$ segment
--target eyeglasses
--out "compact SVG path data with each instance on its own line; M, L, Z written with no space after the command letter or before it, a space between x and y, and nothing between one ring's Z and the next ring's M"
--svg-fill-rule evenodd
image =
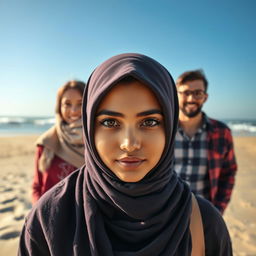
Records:
M178 93L186 97L189 97L191 95L197 100L198 100L202 99L205 95L206 94L205 91L201 90L192 90L194 91L188 90L184 90L186 91L178 91Z

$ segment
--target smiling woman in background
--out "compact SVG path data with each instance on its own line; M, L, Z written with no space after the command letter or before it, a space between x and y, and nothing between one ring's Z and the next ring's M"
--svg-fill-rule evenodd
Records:
M78 81L69 81L64 86L60 87L57 94L56 111L56 124L51 128L39 137L36 143L37 146L35 160L35 173L32 188L32 200L34 204L48 189L49 189L76 169L84 164L84 149L82 135L81 108L82 102L82 97L85 86L85 83Z
M177 129L179 108L175 84L170 74L161 64L149 57L139 54L122 54L113 57L101 64L91 75L83 97L83 123L85 147L85 165L60 182L40 199L28 215L20 237L19 255L55 256L59 255L94 256L232 256L232 250L228 231L220 213L207 201L192 194L187 184L179 179L174 169L174 141Z

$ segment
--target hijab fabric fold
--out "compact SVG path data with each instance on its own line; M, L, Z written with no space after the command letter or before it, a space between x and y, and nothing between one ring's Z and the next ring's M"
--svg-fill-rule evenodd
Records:
M35 145L43 145L44 149L42 154L39 160L39 170L44 173L49 168L54 157L56 155L64 160L69 163L78 168L84 164L84 150L82 130L82 121L81 119L75 122L68 124L64 122L59 114L56 115L56 124L38 138Z
M140 256L153 255L170 256L179 255L183 256L190 255L191 247L189 224L191 209L191 194L189 188L177 176L174 170L174 142L178 121L178 113L179 109L175 84L169 72L160 64L151 58L138 54L121 54L108 59L95 70L89 79L83 99L83 118L85 141L85 166L77 184L83 179L83 185L77 188L76 195L83 194L83 208L88 235L90 250L89 254L95 256ZM132 76L148 86L155 94L161 105L164 116L165 124L166 142L164 151L158 164L139 182L129 183L119 180L104 164L97 153L94 142L94 120L99 103L112 87L116 85L125 76Z

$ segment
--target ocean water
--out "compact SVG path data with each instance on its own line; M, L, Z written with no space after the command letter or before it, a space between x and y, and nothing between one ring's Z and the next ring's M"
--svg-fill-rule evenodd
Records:
M51 127L55 122L55 118L53 117L29 117L11 116L13 117L7 116L0 116L0 136L12 136L17 135L36 134L40 134L42 133Z
M0 116L0 136L12 136L16 135L35 134L41 134L52 126L55 122L55 117L29 117L11 116L13 117L7 116ZM240 119L222 119L222 121L228 125L231 129L234 136L256 136L256 120L250 119L252 120Z
M234 120L228 119L223 119L225 120L220 120L227 124L232 131L232 134L235 136L256 136L256 119L232 119Z

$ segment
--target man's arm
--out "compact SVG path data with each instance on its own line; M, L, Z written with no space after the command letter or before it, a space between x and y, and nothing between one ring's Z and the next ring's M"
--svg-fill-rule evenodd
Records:
M233 141L232 136L230 131L227 127L225 130L224 140L227 149L223 156L223 158L221 170L218 182L218 188L216 196L214 201L214 205L219 209L222 215L230 200L233 188L235 181L235 177L237 169L237 165L234 150Z

